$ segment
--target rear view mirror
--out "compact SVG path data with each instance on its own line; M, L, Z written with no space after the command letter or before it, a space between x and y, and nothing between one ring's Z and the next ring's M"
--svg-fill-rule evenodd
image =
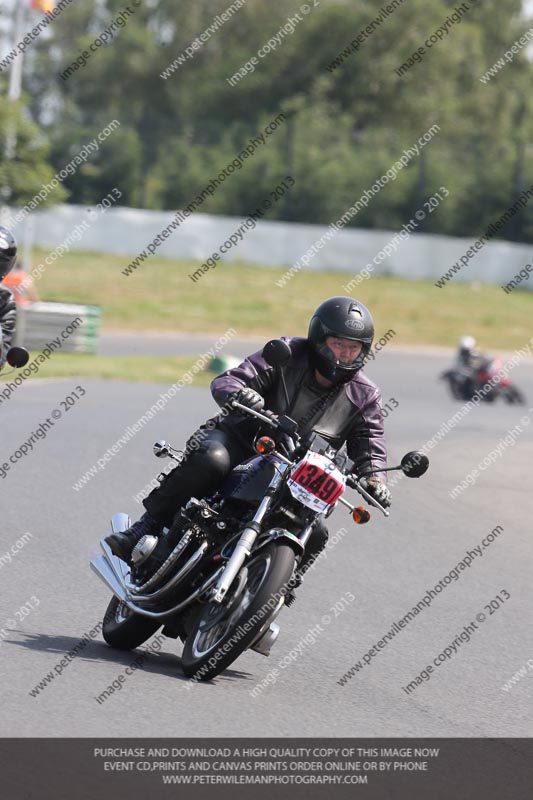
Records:
M29 359L29 352L25 348L19 347L12 347L7 353L6 359L9 365L15 368L19 368L25 366Z
M288 344L280 339L275 339L268 342L265 346L262 353L263 358L270 366L277 367L284 367L289 363L292 357L292 353Z
M401 467L403 472L407 477L414 478L418 478L426 472L429 466L429 459L423 454L417 451L411 451L404 455L401 461Z

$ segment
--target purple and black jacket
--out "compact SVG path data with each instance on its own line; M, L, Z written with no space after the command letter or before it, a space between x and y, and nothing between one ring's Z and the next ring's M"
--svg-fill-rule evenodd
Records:
M248 356L240 365L225 372L214 379L211 384L212 395L219 406L223 407L229 396L249 386L265 398L265 408L279 414L286 414L298 422L304 434L312 429L329 441L337 450L345 443L348 456L354 463L354 471L362 473L370 469L386 468L387 458L381 406L381 394L377 386L360 371L347 383L325 389L317 384L311 360L311 346L306 338L282 337L292 350L292 359L284 369L290 403L287 407L278 368L270 366L263 358L260 351ZM233 424L230 416L220 423L221 427L230 428ZM378 472L377 477L384 480L386 475Z

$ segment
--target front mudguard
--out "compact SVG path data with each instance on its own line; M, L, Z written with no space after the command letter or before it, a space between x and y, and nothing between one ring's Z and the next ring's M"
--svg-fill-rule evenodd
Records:
M304 552L305 548L297 537L288 530L279 527L277 528L273 528L263 533L258 537L258 541L256 545L253 549L254 553L269 544L270 542L282 539L285 543L290 545L294 551L296 556L302 556Z

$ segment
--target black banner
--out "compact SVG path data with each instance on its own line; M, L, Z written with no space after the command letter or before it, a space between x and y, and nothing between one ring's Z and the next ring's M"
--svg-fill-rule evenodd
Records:
M310 800L314 798L364 798L370 800L389 798L408 798L412 800L530 800L533 795L533 739L259 739L59 739L0 739L1 796L9 800L67 800L144 799L184 797L225 799L238 797L271 800L272 796Z

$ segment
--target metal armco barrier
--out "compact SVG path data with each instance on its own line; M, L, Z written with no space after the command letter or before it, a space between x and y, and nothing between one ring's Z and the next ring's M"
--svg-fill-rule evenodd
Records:
M15 339L18 346L23 346L30 350L41 350L58 336L61 340L61 351L70 352L97 353L101 321L101 309L95 306L89 306L74 304L43 302L37 302L21 307L17 310L17 326Z

